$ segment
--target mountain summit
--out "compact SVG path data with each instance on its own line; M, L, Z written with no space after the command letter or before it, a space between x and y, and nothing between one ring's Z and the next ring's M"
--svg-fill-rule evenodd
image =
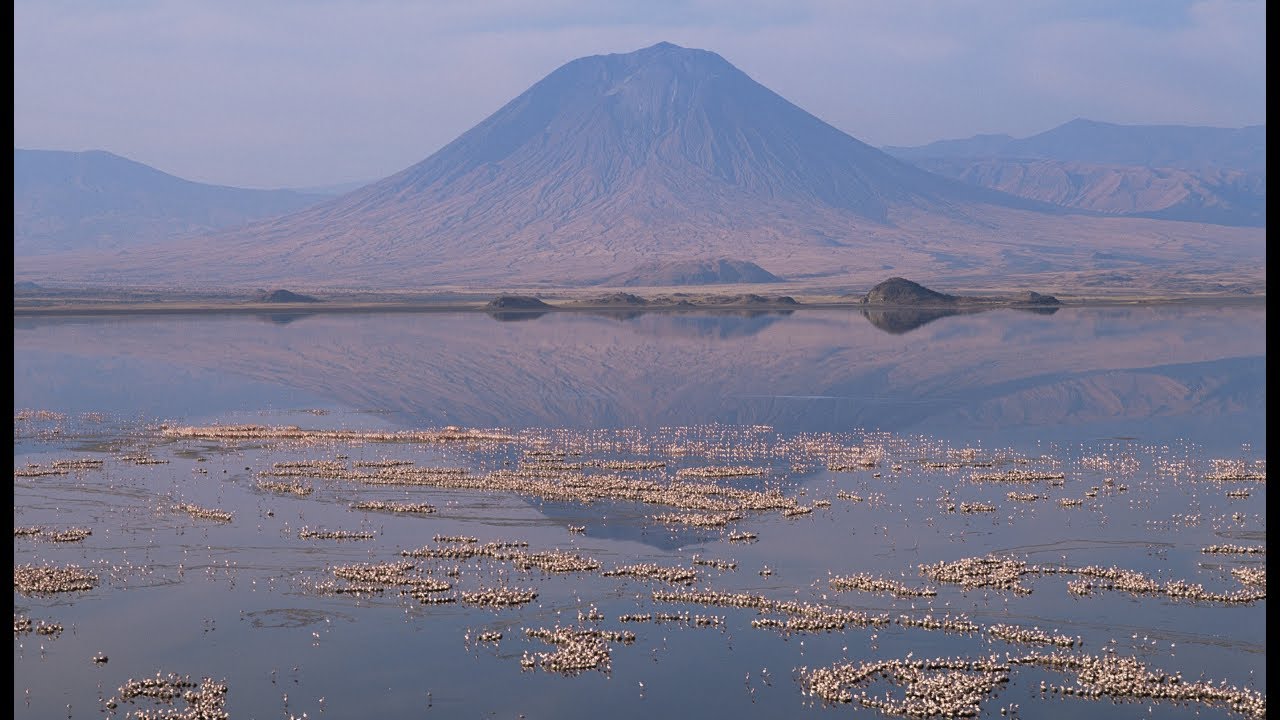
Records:
M446 200L468 191L479 202L519 195L532 200L532 213L566 215L640 190L657 210L660 203L723 205L725 193L756 200L813 202L883 222L892 203L936 203L962 188L949 186L832 127L765 88L715 53L661 43L632 53L586 57L564 65L439 152L398 175L379 184L367 194L381 204L399 204L406 192Z
M294 214L194 241L97 260L117 283L165 280L186 284L216 282L259 285L300 281L353 286L410 287L443 283L588 283L660 262L721 259L756 263L790 279L893 270L920 276L954 269L1043 267L1043 253L1020 245L1039 236L1074 249L1054 254L1050 262L1075 267L1076 244L1064 227L1064 210L931 174L859 141L763 87L716 53L661 43L630 53L584 57L561 66L435 154L393 176ZM1074 232L1089 231L1091 218L1075 217Z

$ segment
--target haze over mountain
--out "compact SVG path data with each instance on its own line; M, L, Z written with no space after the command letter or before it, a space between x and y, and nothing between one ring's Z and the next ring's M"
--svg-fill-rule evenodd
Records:
M963 140L945 140L918 147L890 147L885 150L928 170L975 185L1068 207L1102 213L1241 226L1266 227L1265 125L1235 129L1203 127L1147 125L1126 126L1083 120L1076 120L1023 140L1004 135L981 135Z
M285 190L255 190L203 184L186 180L105 151L74 152L14 149L14 256L36 255L71 250L118 248L241 225L249 221L291 212L323 200L325 196Z
M1232 128L1174 125L1123 125L1077 118L1047 131L1021 139L1005 135L979 135L964 139L944 140L917 147L888 146L882 149L896 157L909 160L932 158L985 158L996 157L1069 161L1110 165L1129 165L1197 170L1211 168L1266 172L1266 125Z
M289 188L295 192L306 194L311 194L329 196L336 196L348 193L363 187L374 181L368 180L362 181L354 181L332 184L301 187Z
M586 57L565 64L441 150L400 173L297 213L194 240L127 250L117 256L87 255L21 263L15 274L38 281L52 276L81 282L251 285L284 284L408 287L447 283L583 284L666 263L722 259L753 263L789 280L884 277L888 271L917 278L970 276L1002 277L1010 273L1075 272L1127 263L1182 274L1256 269L1265 252L1265 233L1256 230L1098 217L952 180L910 165L851 137L764 88L715 53L662 43L631 53Z
M1266 174L1211 168L1200 171L1171 168L1093 164L1070 161L1005 158L932 158L915 161L921 168L976 185L1067 207L1108 214L1238 226L1266 227Z

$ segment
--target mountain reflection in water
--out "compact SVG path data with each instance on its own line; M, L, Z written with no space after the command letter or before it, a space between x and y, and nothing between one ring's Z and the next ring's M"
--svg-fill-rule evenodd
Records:
M314 314L295 324L230 316L29 319L15 320L15 381L15 406L95 411L92 375L131 364L147 382L127 393L139 406L106 410L147 415L149 399L184 399L196 407L210 375L223 387L253 383L308 395L342 408L378 411L397 426L556 427L658 427L709 422L767 424L786 432L861 429L910 432L1059 434L1073 428L1083 436L1128 434L1151 439L1205 432L1221 442L1265 444L1265 305L1062 308L1052 315L1005 309L951 315L889 311L809 310L786 313L659 312L636 315L548 313L531 322L495 322L479 313Z
M851 711L817 704L804 673L853 663L1045 653L1124 661L1246 690L1250 715L1216 702L1177 704L1124 691L1093 698L1037 691L1040 682L1079 688L1070 671L1022 664L980 697L982 717L1056 715L1265 717L1265 601L1244 599L1265 592L1265 306L1073 307L1046 316L1006 309L936 318L903 334L886 333L853 308L749 316L683 312L622 317L553 312L528 322L497 322L481 313L316 313L287 324L247 315L15 319L15 689L16 717L98 714L129 678L169 672L225 684L228 716L359 717L599 717L793 717ZM556 627L626 633L598 671L560 678L543 631ZM43 565L100 580L72 597L36 593ZM128 715L172 716L183 708L139 698L118 706ZM947 670L921 676L926 696L967 681ZM856 579L929 590L930 595L872 593ZM1070 644L1060 650L1023 644L1042 627ZM468 558L467 540L521 550ZM492 608L484 597L537 594L528 604ZM942 567L986 567L973 587ZM1086 571L1127 579L1080 588ZM56 623L67 631L47 637L21 624ZM1011 569L1026 593L996 584ZM1242 555L1207 548L1250 545Z

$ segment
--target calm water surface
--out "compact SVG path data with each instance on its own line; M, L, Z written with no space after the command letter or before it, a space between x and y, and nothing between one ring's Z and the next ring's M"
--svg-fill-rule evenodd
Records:
M15 319L15 470L73 459L101 459L101 468L14 477L14 526L47 532L15 537L14 566L78 566L99 580L93 590L44 594L14 591L15 614L64 626L60 634L14 633L16 717L101 717L126 680L171 673L226 682L225 710L233 717L653 717L877 716L857 703L829 705L807 693L806 671L842 663L926 657L1006 658L1055 648L1002 641L987 630L996 623L1034 627L1081 641L1064 653L1134 657L1151 668L1265 692L1265 601L1230 603L1104 589L1073 594L1070 575L1024 575L1029 593L935 582L919 566L988 555L1065 568L1114 566L1221 594L1246 589L1232 570L1265 568L1265 554L1205 554L1209 545L1265 546L1265 306L1064 308L1050 315L1006 310L945 317L811 309L792 313L490 316L475 313ZM541 467L557 479L610 475L669 486L685 468L745 466L760 474L705 480L729 488L778 492L813 512L795 517L763 510L712 529L658 521L673 508L606 497L587 503L544 494L298 476L308 496L263 490L264 472L304 460L336 463L348 476L370 461L466 469L470 476ZM452 594L502 586L535 589L537 600L511 608L421 603L393 588L377 593L329 593L334 567L405 560L400 551L441 546L436 535L528 542L527 552L560 549L599 562L598 570L554 573L496 558L414 559L415 571L450 581ZM1072 674L1019 664L981 705L981 716L1064 717L1239 717L1222 705L1064 698L1039 686L1075 685ZM174 438L162 428L229 424L390 433L452 426L495 431L505 441L377 442L370 438L230 442L206 436ZM784 632L751 623L785 613L657 599L653 593L710 590L852 610L888 621L825 632ZM558 626L632 631L634 642L610 644L610 668L566 675L541 668L537 655L556 649L524 631ZM828 579L857 573L937 590L933 597L832 589ZM601 573L636 562L696 570L690 585ZM953 633L895 622L928 614L971 621L979 630ZM435 513L411 515L351 509L364 500L430 503ZM623 614L713 615L720 624L622 622ZM982 481L977 475L1031 469L1051 478L1022 483ZM173 509L180 502L231 512L231 522L201 519ZM301 538L304 528L370 533L368 540ZM1209 481L1227 461L1264 479ZM902 699L903 688L881 679L852 689ZM91 529L79 542L50 542L47 530ZM640 471L604 467L621 459L663 465ZM140 700L120 705L113 714L165 706ZM755 542L730 542L732 532L754 532ZM695 564L695 558L733 562L733 568ZM1035 501L1012 501L1010 491L1038 495ZM500 642L479 642L482 632L502 632Z

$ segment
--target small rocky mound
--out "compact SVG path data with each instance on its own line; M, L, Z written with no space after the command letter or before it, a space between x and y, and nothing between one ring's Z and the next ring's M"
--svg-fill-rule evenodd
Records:
M535 296L504 294L493 298L485 307L490 310L548 310L552 307Z
M630 293L620 292L609 294L587 301L591 304L602 305L614 305L641 306L649 304L649 301L642 297Z
M604 279L600 284L626 287L645 286L653 287L745 283L765 283L780 282L781 278L749 261L722 258L711 260L687 260L645 264L628 271Z
M14 283L14 293L38 292L44 288L33 281L18 281Z
M1062 304L1057 298L1051 295L1042 294L1031 291L1016 294L1013 298L1014 303L1033 305L1045 305L1054 306Z
M271 291L264 291L255 298L257 302L270 303L312 303L321 302L318 298L311 296L297 293L283 289L278 289Z
M937 292L912 281L898 277L892 277L876 285L862 297L861 302L865 304L904 305L952 305L958 300L955 296Z
M794 306L799 304L795 299L789 296L765 296L752 293L735 295L713 296L704 299L704 304L727 305L783 305Z

